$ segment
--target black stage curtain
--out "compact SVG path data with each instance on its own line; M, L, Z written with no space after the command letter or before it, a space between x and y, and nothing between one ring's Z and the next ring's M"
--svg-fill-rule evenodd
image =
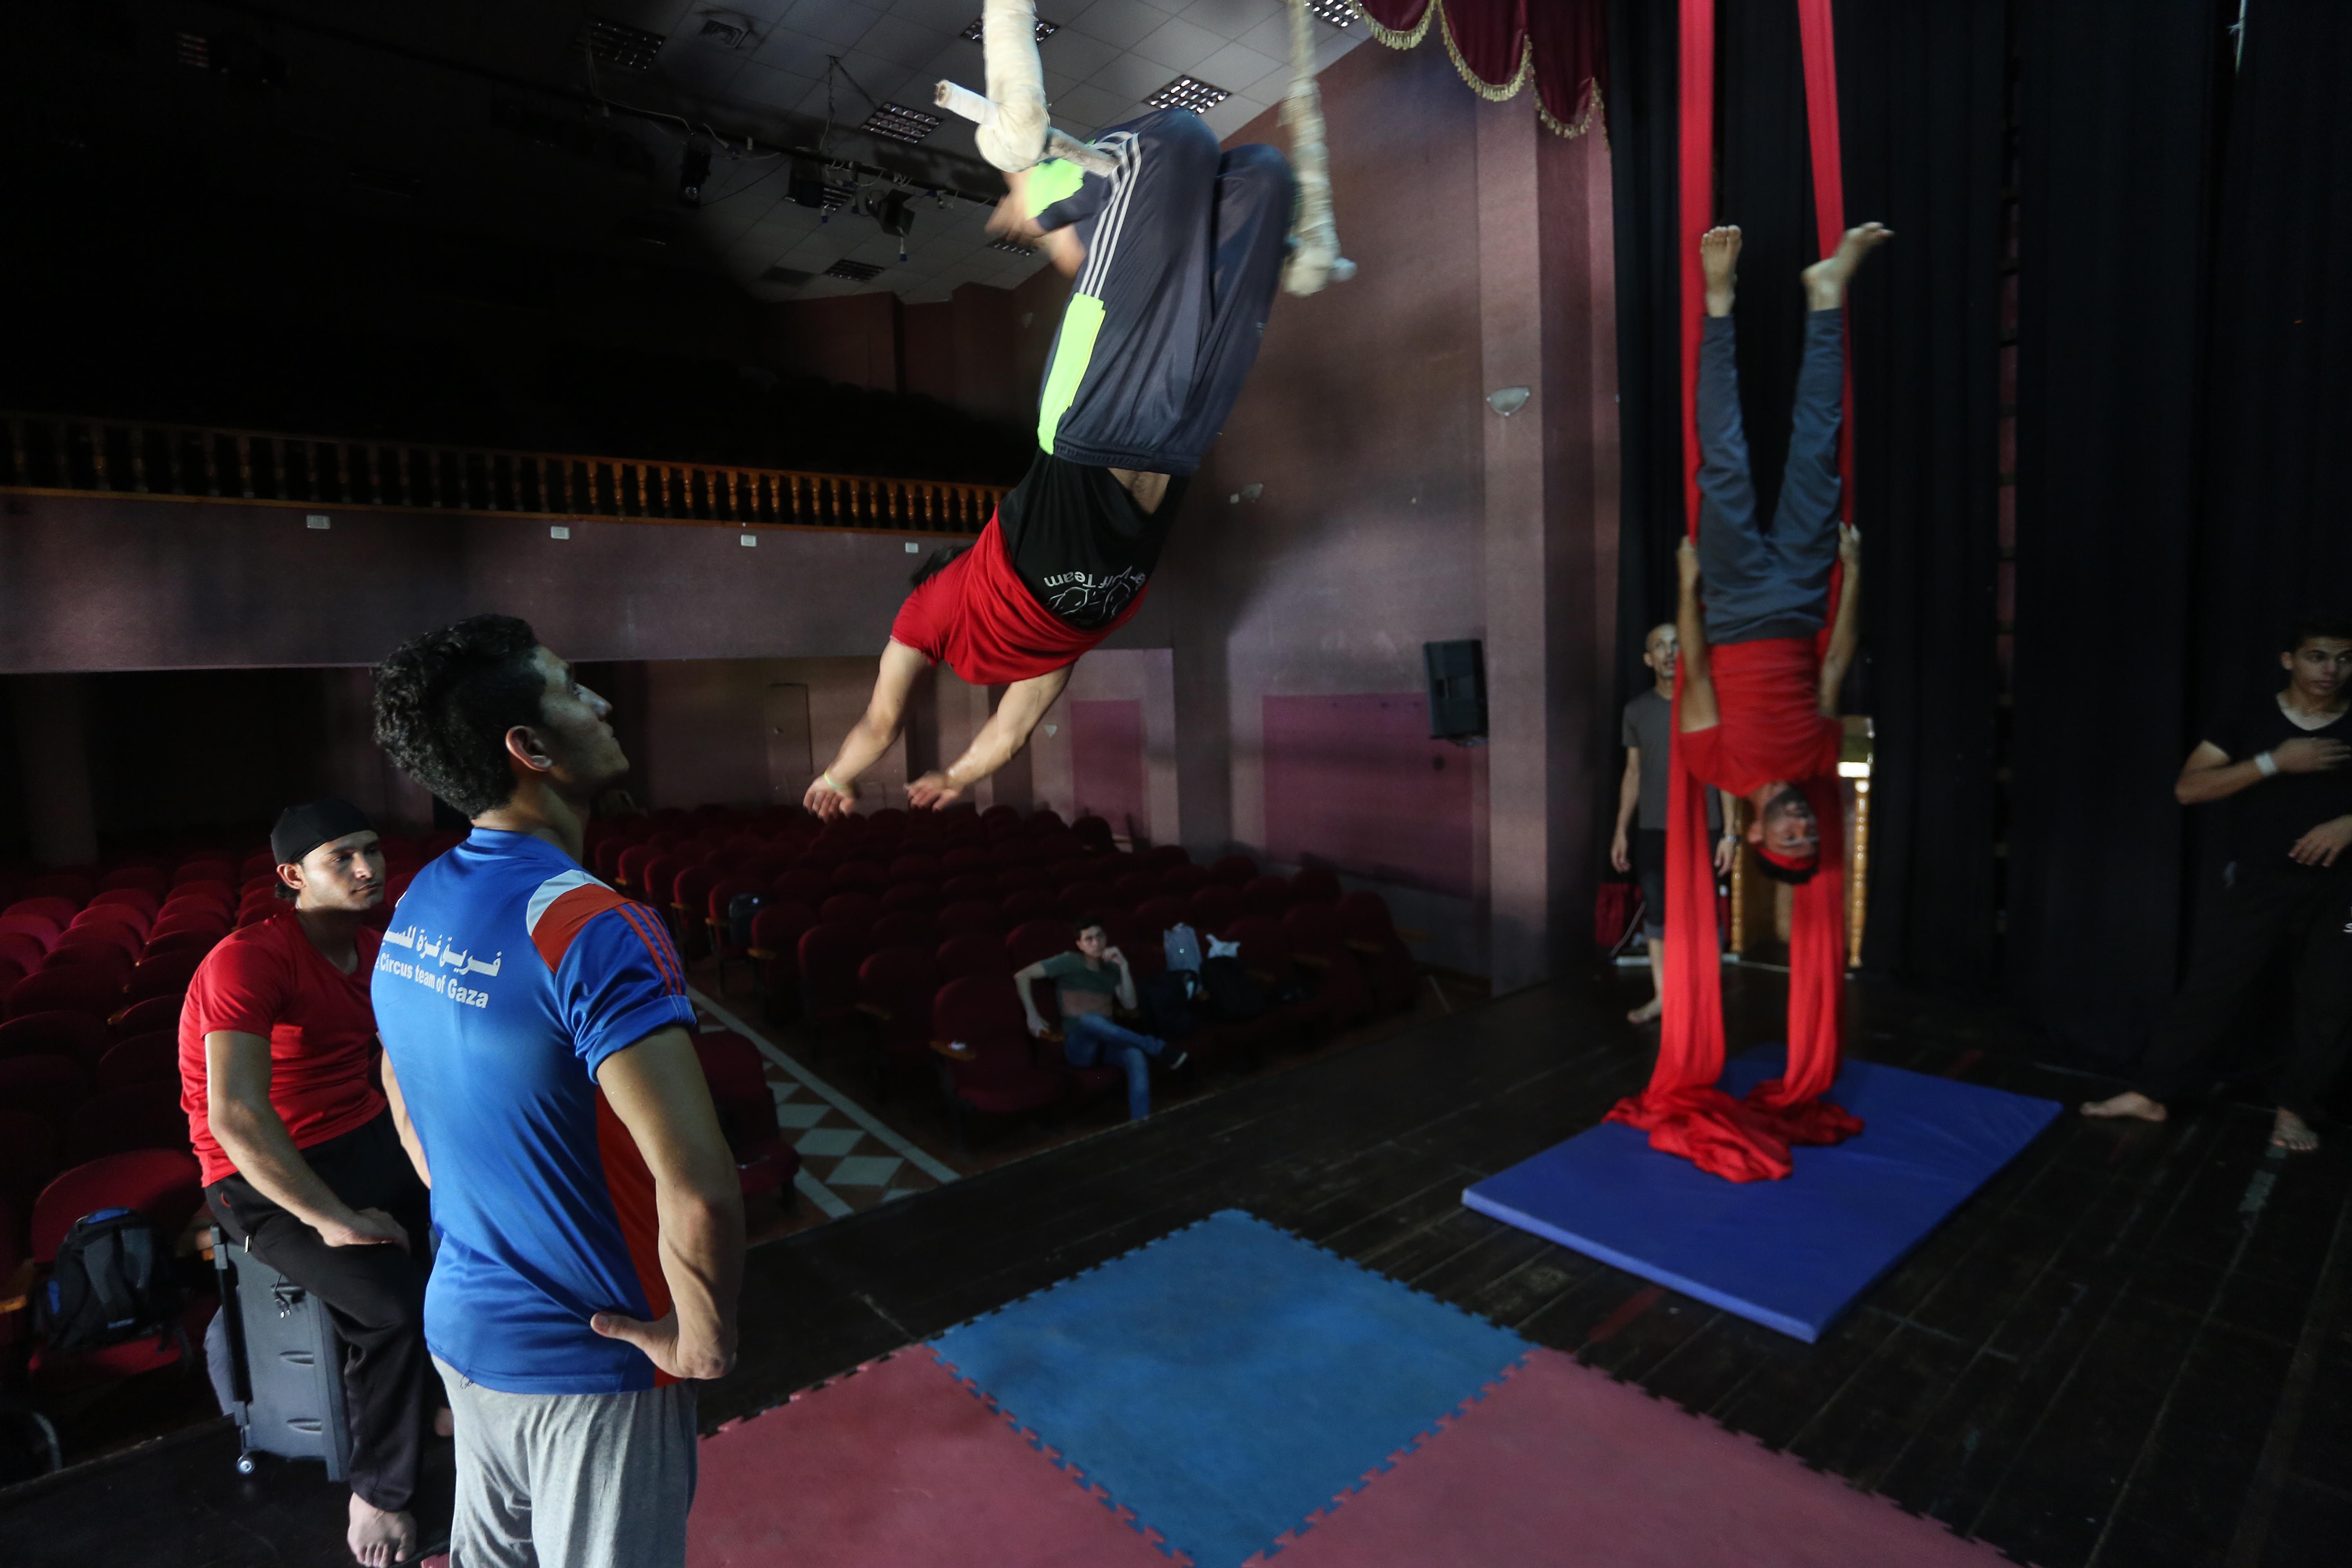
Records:
M1675 581L1674 551L1685 528L1681 459L1678 348L1675 164L1676 154L1676 7L1664 0L1612 0L1609 22L1611 101L1605 106L1612 166L1618 353L1621 489L1616 687L1622 702L1651 682L1641 658L1647 629L1672 616Z
M2060 1041L2100 1057L2124 1058L2143 1043L2168 1000L2182 948L2184 833L2169 786L2189 747L2194 701L2189 637L2198 592L2212 156L2228 47L2218 0L2066 0L2021 8L2021 293L2012 826L2007 976L2019 1010Z
M1836 11L1848 220L1880 217L1903 236L1863 274L1850 315L1856 378L1856 519L1866 533L1865 651L1848 700L1877 721L1867 961L1919 984L1982 987L1995 963L1993 857L1994 614L2000 169L2006 25L2003 0L1922 8L1905 0L1841 0ZM1675 7L1621 0L1611 18L1623 503L1620 595L1620 689L1639 689L1642 632L1672 611L1674 546L1684 528L1676 312ZM1796 8L1786 0L1723 0L1718 8L1717 216L1745 232L1738 317L1743 400L1760 494L1778 497L1804 312L1796 273L1818 254Z
M2223 148L2212 289L2206 527L2195 564L2199 603L2194 718L2281 685L2276 646L2295 617L2316 608L2352 611L2352 501L2342 468L2352 462L2352 304L2346 300L2346 258L2352 256L2352 120L2345 114L2346 80L2352 78L2352 8L2336 0L2260 0L2250 17Z
M1979 993L1998 984L1997 736L1998 428L2004 85L2009 40L2006 0L1961 0L1934 6L1890 0L1841 0L1836 6L1847 222L1885 221L1898 237L1863 272L1849 315L1855 382L1855 517L1866 532L1864 612L1869 688L1858 708L1875 719L1864 963L1930 991Z

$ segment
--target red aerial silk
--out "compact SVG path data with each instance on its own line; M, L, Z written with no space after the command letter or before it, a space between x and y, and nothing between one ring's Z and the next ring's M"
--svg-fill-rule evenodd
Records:
M1820 871L1794 892L1790 957L1789 1049L1785 1073L1736 1101L1717 1088L1725 1053L1715 889L1705 816L1704 784L1685 765L1679 679L1674 710L1674 763L1670 771L1664 1009L1660 1058L1646 1090L1614 1106L1608 1117L1646 1131L1653 1147L1690 1159L1702 1169L1733 1181L1783 1178L1791 1171L1789 1145L1836 1142L1861 1131L1860 1120L1820 1098L1833 1083L1839 1065L1845 951L1842 796L1833 774L1809 778L1801 784L1820 825ZM1695 536L1699 518L1696 390L1704 289L1696 242L1712 218L1714 0L1680 0L1678 242L1683 246L1682 295L1686 518ZM1816 200L1824 255L1843 230L1831 0L1799 0ZM1841 465L1851 498L1850 461L1842 442Z

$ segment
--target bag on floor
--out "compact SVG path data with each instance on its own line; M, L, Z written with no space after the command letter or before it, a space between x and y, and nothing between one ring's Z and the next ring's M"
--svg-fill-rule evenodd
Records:
M1163 938L1163 947L1167 969L1171 972L1180 971L1199 972L1203 962L1198 936L1191 926L1181 922L1168 930Z
M152 1220L133 1209L116 1207L98 1210L77 1220L60 1247L47 1281L35 1298L39 1326L53 1353L75 1352L173 1331L186 1299L173 1269L170 1242Z
M1204 960L1201 969L1201 980L1217 1020L1226 1024L1247 1023L1264 1016L1269 1007L1262 987L1235 957L1220 957Z

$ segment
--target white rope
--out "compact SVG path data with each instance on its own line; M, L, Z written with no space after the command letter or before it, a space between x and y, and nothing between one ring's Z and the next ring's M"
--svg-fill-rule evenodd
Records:
M1297 297L1316 294L1330 280L1344 281L1355 276L1356 265L1340 255L1333 215L1324 122L1315 69L1313 38L1306 0L1290 0L1294 74L1283 103L1281 118L1289 131L1297 190L1291 233L1292 250L1284 267L1283 287Z

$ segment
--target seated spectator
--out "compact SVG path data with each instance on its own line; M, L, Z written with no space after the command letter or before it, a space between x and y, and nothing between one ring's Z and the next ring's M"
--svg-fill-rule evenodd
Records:
M1055 981L1065 1058L1075 1068L1092 1068L1111 1058L1122 1066L1128 1077L1130 1120L1147 1119L1150 1109L1149 1062L1156 1059L1171 1069L1183 1067L1189 1053L1160 1039L1125 1028L1113 1020L1114 1007L1132 1013L1139 1007L1135 980L1125 955L1110 942L1100 919L1087 915L1073 922L1078 951L1061 953L1025 967L1014 977L1031 1033L1043 1037L1051 1028L1037 1008L1032 982L1046 978Z
M376 1026L368 987L380 937L366 922L384 895L384 864L376 832L357 806L331 798L286 810L271 833L282 911L235 932L208 953L192 981L179 1026L183 1099L211 1214L229 1237L323 1302L347 1351L343 1373L352 1436L348 1544L358 1563L375 1568L411 1557L420 1542L411 1510L422 1456L425 1396L441 1397L426 1358L421 1321L426 1279L427 1194L383 1097L371 1079Z

